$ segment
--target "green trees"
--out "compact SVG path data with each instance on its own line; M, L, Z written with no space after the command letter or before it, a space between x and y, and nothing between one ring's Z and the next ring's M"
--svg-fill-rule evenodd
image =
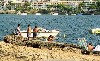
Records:
M98 0L96 3L97 12L98 10L100 13L100 0Z
M80 3L76 9L76 12L79 13L83 13L84 11L83 10L85 7L85 5L83 1L82 3Z
M39 9L41 10L37 11L43 14L47 14L50 13L50 10L43 9Z
M64 11L65 10L65 6L63 4L59 4L55 7L57 7L59 11Z
M91 3L85 2L80 3L77 7L73 7L69 5L60 4L56 5L50 5L48 6L49 10L51 8L57 8L55 10L62 13L69 13L67 14L74 13L88 13L92 11L93 13L96 12L100 12L100 1L98 0L96 3L94 2ZM88 10L88 11L87 12L87 10Z
M28 10L28 12L31 8L30 5L32 5L28 2L26 0L23 6L24 10Z
M19 3L20 4L17 4L15 9L16 11L27 12L31 10L30 4L31 5L29 2L25 1L25 3L23 3L23 5Z
M0 2L1 7L2 6L4 6L4 1L2 0Z
M61 4L47 5L47 9L39 9L39 11L34 9L32 9L31 4L31 3L27 1L20 3L14 3L11 1L10 0L6 6L6 10L14 10L23 12L32 13L39 12L45 14L47 14L51 12L56 12L65 14L65 13L70 14L74 13L72 14L77 13L75 14L80 13L86 13L89 12L89 11L100 12L100 0L99 0L95 3L91 4L88 6L86 6L86 2L84 2L80 3L77 7L74 7L70 5ZM87 9L89 10L87 12L84 10ZM0 3L3 5L4 3L5 2ZM3 1L4 0L2 0L2 1Z
M96 8L96 4L91 4L88 9L91 11L95 11L97 7Z
M48 9L54 8L53 9L53 11L58 11L60 13L65 13L63 14L72 12L72 7L68 5L60 4L56 5L48 5Z
M11 2L13 1L8 1L8 5L7 3L6 7L8 10L12 10L13 6L14 8L14 3Z

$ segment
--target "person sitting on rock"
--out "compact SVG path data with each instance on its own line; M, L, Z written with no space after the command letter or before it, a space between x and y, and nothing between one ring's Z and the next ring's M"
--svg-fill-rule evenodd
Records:
M50 35L47 40L49 41L53 41L54 40L54 36Z
M88 51L92 51L94 49L94 45L93 47L92 43L88 43L87 48L88 46Z

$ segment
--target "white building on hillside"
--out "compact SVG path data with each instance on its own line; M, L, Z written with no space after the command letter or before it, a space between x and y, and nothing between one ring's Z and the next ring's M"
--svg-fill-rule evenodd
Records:
M70 0L64 1L54 0L50 0L50 2L45 2L42 0L40 1L36 1L31 3L31 7L34 9L38 9L36 10L41 9L47 9L47 6L50 5L56 5L60 4L69 5L75 7L77 6L82 2L84 1L82 0L77 1L73 0L75 1ZM53 9L54 8L50 9L53 10ZM42 1L42 2L41 3L41 1Z
M48 2L32 2L31 5L32 8L35 9L39 10L40 9L47 9Z
M88 11L90 5L95 4L96 4L97 1L95 0L84 0L85 7L84 8L83 7L84 11ZM95 9L94 8L94 10L95 10Z
M37 9L38 10L38 9L47 9L48 5L58 5L58 4L70 5L70 6L77 7L80 3L84 2L87 7L85 9L87 9L89 5L97 2L95 0L4 0L4 5L2 6L0 5L0 7L1 9L4 8L8 2L8 1L12 1L12 3L14 3L15 4L15 7L19 5L19 6L22 6L25 3L25 1L27 1L31 3L31 6L33 9ZM1 3L0 4L1 4Z

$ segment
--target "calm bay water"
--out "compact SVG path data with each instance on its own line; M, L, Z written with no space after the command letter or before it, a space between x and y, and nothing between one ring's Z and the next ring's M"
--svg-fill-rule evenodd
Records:
M89 33L89 30L93 28L100 28L100 16L98 15L93 15L95 16L89 15L73 16L60 15L56 16L48 15L40 15L42 16L30 15L24 16L9 14L0 14L0 39L2 40L4 36L11 33L17 26L17 24L19 24L20 22L21 26L21 30L23 30L27 29L27 25L30 24L32 28L36 25L40 27L42 27L50 30L52 29L56 29L60 31L59 36L58 34L56 42L57 41L71 43L75 43L79 42L77 40L77 38L84 38L82 37L86 38L87 42L91 42L95 45L96 45L100 44L100 35L96 35ZM64 36L65 34L65 38Z

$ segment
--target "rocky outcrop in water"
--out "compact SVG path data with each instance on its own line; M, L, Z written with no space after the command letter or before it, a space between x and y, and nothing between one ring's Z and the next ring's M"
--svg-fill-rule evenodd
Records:
M9 43L22 46L28 46L36 48L40 48L45 47L51 49L54 47L59 48L70 47L77 48L81 48L79 46L72 44L63 43L55 42L41 41L40 39L34 40L27 40L27 38L23 38L22 36L8 35L4 37L4 41L7 43Z

